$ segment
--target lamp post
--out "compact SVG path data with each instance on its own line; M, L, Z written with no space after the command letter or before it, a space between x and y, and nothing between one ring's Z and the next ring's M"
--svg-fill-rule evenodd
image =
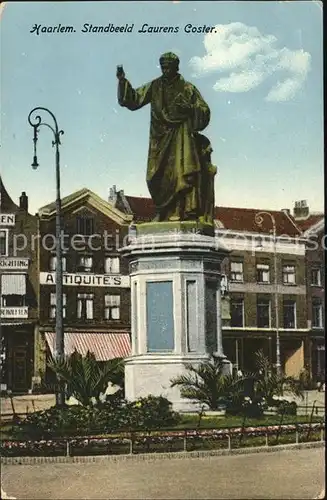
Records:
M276 366L277 374L280 375L281 373L280 348L279 323L278 293L277 263L277 247L276 226L276 222L274 216L269 212L261 211L255 215L255 223L260 227L262 226L265 216L269 216L272 224L273 240L273 245L274 267L274 291L275 313L276 339Z
M55 357L58 361L64 357L64 343L63 320L63 287L62 264L62 252L61 229L61 208L60 185L60 156L59 151L60 139L60 135L64 133L63 130L59 130L57 121L54 115L49 109L42 107L36 107L28 114L28 121L34 130L33 143L34 141L34 154L32 168L37 169L39 165L37 159L36 151L37 135L39 131L39 127L44 126L48 127L54 135L54 139L51 146L55 146L56 191L56 272L55 276L56 290L56 344ZM59 406L65 403L64 392L60 386L56 391L56 405ZM53 118L54 126L42 121L41 116L35 113L42 111L47 113Z

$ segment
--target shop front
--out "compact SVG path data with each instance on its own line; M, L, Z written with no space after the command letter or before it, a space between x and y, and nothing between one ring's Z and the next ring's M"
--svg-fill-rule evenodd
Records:
M325 381L325 365L326 361L325 354L325 342L323 337L311 337L311 363L312 379L316 382Z
M262 351L266 357L274 363L274 345L273 347L274 340L272 335L249 332L228 331L228 334L223 335L223 345L224 353L232 363L236 371L248 372L252 372L256 371L256 357L255 352Z
M26 393L32 388L32 380L34 365L34 325L23 323L11 323L3 321L1 325L1 390L5 392L9 390L17 394L22 393Z

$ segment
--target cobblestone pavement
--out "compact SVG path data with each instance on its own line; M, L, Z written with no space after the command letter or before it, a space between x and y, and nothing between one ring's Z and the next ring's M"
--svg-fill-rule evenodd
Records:
M303 399L299 398L287 398L291 400L295 400L297 404L301 406L298 410L298 414L310 414L314 401L316 406L321 407L325 407L325 392L320 392L316 390L312 390L310 391L304 391L303 395L304 397ZM307 409L303 407L307 407ZM318 414L321 415L321 413Z
M31 395L13 396L13 403L15 412L19 414L22 413L30 413L36 411L47 409L55 404L55 394L46 394L42 395ZM1 399L1 415L4 416L7 414L12 414L13 412L11 400L7 397Z
M21 499L157 499L310 499L317 498L324 489L324 448L318 449L292 450L246 455L149 461L112 462L108 461L98 463L70 464L14 465L2 465L2 486L8 495Z

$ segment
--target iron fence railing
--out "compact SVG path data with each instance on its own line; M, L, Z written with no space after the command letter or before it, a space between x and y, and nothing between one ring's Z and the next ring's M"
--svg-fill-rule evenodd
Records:
M262 426L252 427L248 426L220 429L215 428L199 429L172 429L122 432L108 435L100 435L50 438L44 439L32 439L32 436L24 439L6 439L1 442L1 455L5 457L38 456L66 456L105 455L177 452L184 452L206 450L229 450L247 447L268 447L280 444L287 444L320 441L325 441L325 423L309 423L303 424L284 424L269 426Z

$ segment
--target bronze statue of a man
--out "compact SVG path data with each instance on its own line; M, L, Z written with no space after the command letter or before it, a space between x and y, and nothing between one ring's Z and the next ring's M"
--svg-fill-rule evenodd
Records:
M117 70L118 86L118 101L120 105L133 111L141 108L147 104L151 104L150 142L148 155L147 178L148 188L157 210L156 221L164 221L209 220L205 213L206 199L202 179L208 178L207 172L203 178L203 168L208 168L201 159L201 154L197 138L197 132L206 128L210 119L210 109L195 86L185 80L179 73L179 58L174 54L170 52L162 55L160 61L162 76L134 90L126 77L123 69L120 65Z

